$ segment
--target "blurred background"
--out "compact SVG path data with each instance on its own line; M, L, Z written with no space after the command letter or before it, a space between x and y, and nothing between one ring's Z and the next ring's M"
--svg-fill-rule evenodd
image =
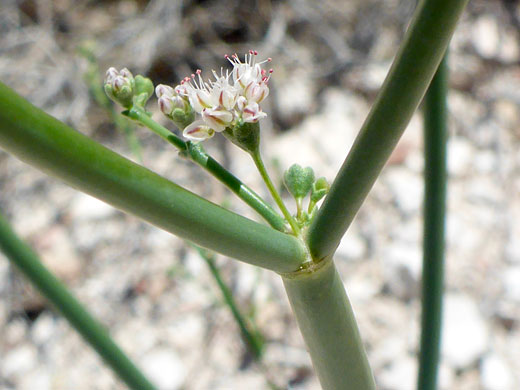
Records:
M135 128L141 155L129 146L127 134L114 126L110 110L96 102L89 91L99 87L108 66L126 67L159 83L174 85L195 69L210 70L228 66L222 55L257 49L261 58L273 57L269 99L262 104L269 117L262 121L262 150L276 182L291 164L312 165L317 175L333 180L383 81L414 9L414 0L283 0L118 1L70 0L3 0L0 6L0 79L34 104L96 140L204 197L254 219L248 208L198 167L179 158L175 150L145 129ZM282 389L317 390L319 386L278 276L222 257L216 259L242 310L250 316L267 340L262 366L253 363L242 342L238 329L200 255L181 240L83 194L0 151L0 207L20 235L34 247L45 262L105 324L126 352L164 389L265 389L269 380ZM445 312L440 389L512 390L520 388L520 152L520 9L516 0L471 1L452 41L449 62L451 68L449 170ZM406 390L415 388L419 329L419 288L422 230L422 117L417 113L338 250L337 262L353 305L380 390ZM0 389L125 389L100 359L0 254ZM218 136L204 144L210 153L262 195L269 196L247 155ZM152 99L148 106L157 121L166 124Z

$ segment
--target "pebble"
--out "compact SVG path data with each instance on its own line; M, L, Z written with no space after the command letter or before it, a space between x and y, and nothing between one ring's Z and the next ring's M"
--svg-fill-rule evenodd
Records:
M89 195L79 192L78 192L71 205L70 208L71 217L78 221L85 221L105 219L109 217L115 213L116 209L106 203L99 200Z
M511 266L504 271L502 276L502 280L505 292L505 297L520 303L520 266Z
M457 137L458 138L453 137L448 143L448 171L450 175L456 176L461 176L468 173L473 164L473 149L467 140Z
M493 353L486 356L483 360L480 367L481 377L483 390L506 390L518 388L518 382L515 386L515 381L510 368L504 359L496 353Z
M153 383L157 385L159 390L176 390L181 388L185 382L186 376L184 365L177 355L172 349L163 347L158 347L144 355L141 360L141 365L144 372Z
M37 345L44 345L52 339L53 335L56 330L56 320L52 314L45 310L36 320L31 327L31 335L33 342Z
M488 15L483 15L476 22L473 29L472 40L473 45L478 53L485 58L492 58L498 56L500 44L500 33L497 19Z
M7 378L21 376L32 370L37 365L37 353L36 349L32 344L24 343L7 352L0 363L1 365L3 376Z
M419 175L412 173L403 167L394 167L386 172L385 180L388 182L388 185L394 196L399 210L403 212L406 216L417 214L422 206L423 200L423 180Z
M383 369L378 377L379 387L386 390L412 390L416 387L417 367L417 360L409 356L406 356L392 362L387 368Z
M442 340L442 355L451 365L458 369L464 369L469 367L473 364L484 354L488 347L488 328L483 317L480 313L477 305L473 299L466 295L453 293L448 293L445 297L444 303L443 322L442 327L443 331Z
M367 249L367 245L365 240L361 237L354 224L353 224L348 230L342 239L336 251L335 257L350 260L361 260L365 254Z
M418 292L418 287L422 265L422 253L417 244L405 244L397 242L393 244L389 244L387 251L384 258L383 271L385 275L388 288L392 293L401 299L406 300L416 296Z

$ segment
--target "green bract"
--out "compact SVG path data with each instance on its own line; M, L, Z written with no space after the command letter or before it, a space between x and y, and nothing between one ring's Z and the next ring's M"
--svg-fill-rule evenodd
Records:
M313 169L310 167L302 168L299 164L294 164L284 173L284 183L289 192L297 199L302 199L311 191L315 177Z
M325 177L320 177L314 182L312 186L311 197L311 202L315 203L322 199L328 192L330 187Z

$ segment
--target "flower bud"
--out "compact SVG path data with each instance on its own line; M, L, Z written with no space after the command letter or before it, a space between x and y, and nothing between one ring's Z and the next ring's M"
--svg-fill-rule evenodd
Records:
M134 80L135 80L135 94L137 95L146 94L146 100L147 100L153 95L154 89L153 82L148 78L144 77L140 75L137 75Z
M302 199L311 191L315 178L313 169L310 167L302 168L299 164L294 164L285 172L284 177L284 183L289 192L292 194L295 199Z
M330 188L330 186L325 177L320 177L313 183L311 193L311 202L315 203L322 199L328 192Z
M259 83L255 82L251 82L245 89L244 93L246 98L250 102L254 102L259 103L267 97L269 93L269 89L264 82Z
M135 81L130 71L125 68L119 72L114 68L112 67L107 70L106 75L104 88L107 95L110 99L124 107L129 108L132 106L135 86Z

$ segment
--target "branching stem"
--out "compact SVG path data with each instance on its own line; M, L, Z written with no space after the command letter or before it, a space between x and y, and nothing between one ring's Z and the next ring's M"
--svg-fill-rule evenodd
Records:
M187 157L199 165L216 178L259 214L274 228L279 231L285 232L286 228L284 219L266 202L255 192L236 177L210 156L208 155L200 144L194 144L190 142L186 142L176 135L150 118L142 109L135 107L124 113L129 117L137 121L174 146Z

